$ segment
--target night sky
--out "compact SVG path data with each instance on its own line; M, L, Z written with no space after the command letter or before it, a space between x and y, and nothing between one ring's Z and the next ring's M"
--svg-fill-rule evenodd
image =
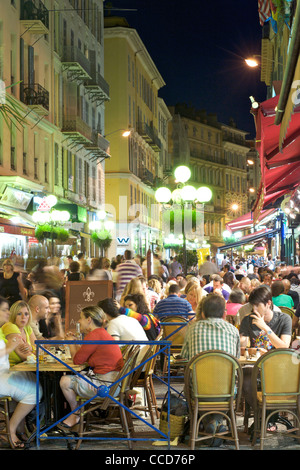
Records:
M219 121L228 125L231 117L235 120L239 129L249 132L249 138L255 136L254 120L250 112L250 103L249 96L253 95L258 101L264 101L266 97L266 85L260 81L260 69L248 69L242 58L260 53L260 49L262 28L259 23L257 0L111 0L107 0L104 5L112 4L112 15L125 16L130 26L136 29L165 82L166 86L159 90L159 94L169 106L183 101L197 109L205 109L210 113L216 113Z

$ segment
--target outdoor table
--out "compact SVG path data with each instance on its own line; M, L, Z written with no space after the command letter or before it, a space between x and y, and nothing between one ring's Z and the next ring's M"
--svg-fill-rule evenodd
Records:
M63 362L56 361L54 362L39 362L40 381L43 391L43 401L45 405L45 423L42 429L46 429L67 414L67 409L65 409L65 401L59 385L60 379L63 374L67 372L80 372L86 368L87 364L76 365L70 360L68 359ZM31 363L24 361L10 368L12 371L37 372L37 362ZM30 443L36 436L36 430L30 436L24 447L29 447ZM37 374L37 380L39 380L39 374Z

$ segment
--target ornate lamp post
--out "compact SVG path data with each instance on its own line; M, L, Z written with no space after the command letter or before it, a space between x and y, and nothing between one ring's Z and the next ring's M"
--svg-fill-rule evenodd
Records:
M51 238L51 256L53 259L54 253L54 238L63 239L68 238L69 232L62 227L70 218L70 213L64 210L62 211L54 209L54 207L57 203L57 197L51 195L44 198L41 203L37 210L32 215L33 220L37 224L36 233L37 238L40 231L39 238Z
M183 247L184 269L185 274L187 274L187 261L186 238L186 234L184 220L184 213L188 203L194 205L198 202L202 204L211 200L212 196L212 192L209 187L203 186L196 188L191 185L186 184L191 176L191 172L189 168L185 166L180 166L175 169L174 175L177 183L177 188L173 192L167 187L162 187L158 188L155 194L155 197L158 202L162 204L172 203L180 206L182 218L182 235Z

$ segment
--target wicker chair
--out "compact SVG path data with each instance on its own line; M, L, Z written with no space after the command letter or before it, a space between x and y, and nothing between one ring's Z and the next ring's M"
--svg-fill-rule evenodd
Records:
M298 432L292 436L300 439L300 353L294 350L286 348L272 350L261 356L254 366L252 374L252 384L253 396L256 397L254 404L254 429L252 445L255 445L259 433L260 435L260 449L263 450L265 441L267 437L267 424L271 417L280 412L291 413L297 425L287 432ZM274 436L274 430L271 435ZM257 381L260 377L260 382Z
M185 395L188 404L190 417L190 446L192 450L195 448L195 443L201 441L214 437L219 437L233 441L237 450L239 449L239 442L236 421L236 411L238 408L241 395L242 385L242 369L237 359L226 352L215 350L202 352L191 359L185 369ZM204 417L213 414L219 414L227 421L229 430L220 433L210 434L200 430L200 425Z

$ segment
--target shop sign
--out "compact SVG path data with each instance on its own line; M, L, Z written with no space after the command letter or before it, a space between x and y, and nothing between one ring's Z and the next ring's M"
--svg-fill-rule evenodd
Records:
M33 196L32 194L19 190L17 190L14 188L7 186L2 196L1 200L1 204L14 208L24 210L26 210Z
M130 237L117 237L117 241L118 245L129 245Z

